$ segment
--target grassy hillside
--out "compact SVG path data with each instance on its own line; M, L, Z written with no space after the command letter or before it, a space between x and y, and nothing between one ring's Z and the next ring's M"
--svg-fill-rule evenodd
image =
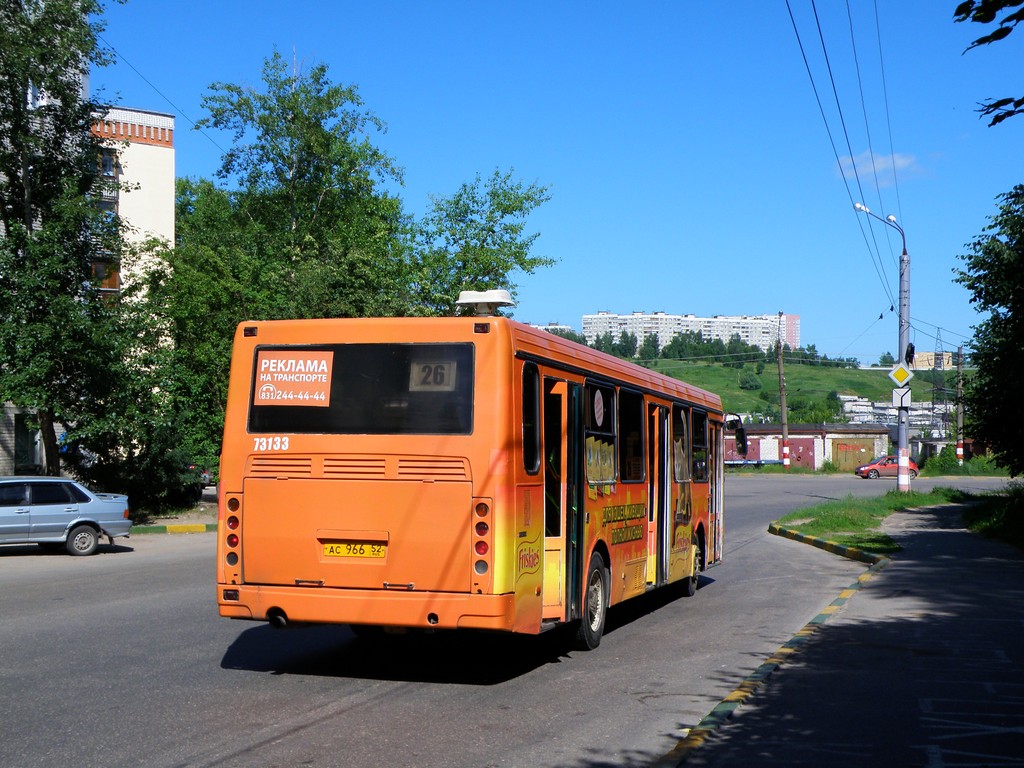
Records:
M888 369L860 369L832 368L792 364L785 367L787 397L821 400L834 390L837 394L860 396L875 401L890 401L894 385L887 375ZM656 360L652 365L654 369L720 395L727 410L746 412L761 410L764 402L759 396L759 390L742 390L739 385L740 370L715 364ZM911 383L914 401L932 400L932 385L929 372L917 373ZM777 395L779 390L777 367L766 365L758 378L761 382L763 391ZM754 365L747 364L746 371L755 372Z

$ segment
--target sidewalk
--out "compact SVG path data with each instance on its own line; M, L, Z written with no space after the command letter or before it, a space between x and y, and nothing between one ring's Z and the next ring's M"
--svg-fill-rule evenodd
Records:
M961 526L959 506L951 505L893 514L885 520L884 530L904 548L892 560L839 598L758 673L734 697L743 703L705 738L684 740L671 758L658 765L713 766L826 766L830 768L876 766L1024 766L1024 555L1015 548L971 533Z

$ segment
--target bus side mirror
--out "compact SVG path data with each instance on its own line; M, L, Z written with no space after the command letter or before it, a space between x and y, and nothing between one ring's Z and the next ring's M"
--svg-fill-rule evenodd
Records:
M747 437L745 429L741 425L737 427L735 436L736 450L737 453L742 456L746 456L748 448Z
M726 420L725 424L726 428L735 432L735 448L737 455L746 456L748 448L747 435L742 420L737 415Z

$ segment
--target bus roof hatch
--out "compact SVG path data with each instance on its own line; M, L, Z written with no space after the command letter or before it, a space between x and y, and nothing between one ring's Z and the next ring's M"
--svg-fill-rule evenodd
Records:
M475 315L480 316L496 316L498 307L510 307L515 305L508 290L495 289L486 291L461 291L455 306L472 308Z

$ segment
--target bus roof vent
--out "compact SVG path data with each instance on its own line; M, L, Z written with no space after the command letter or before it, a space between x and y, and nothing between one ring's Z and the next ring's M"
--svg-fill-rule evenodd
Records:
M495 289L486 291L461 291L456 303L456 307L463 307L472 308L474 314L478 316L495 316L499 307L510 307L515 305L508 290Z

